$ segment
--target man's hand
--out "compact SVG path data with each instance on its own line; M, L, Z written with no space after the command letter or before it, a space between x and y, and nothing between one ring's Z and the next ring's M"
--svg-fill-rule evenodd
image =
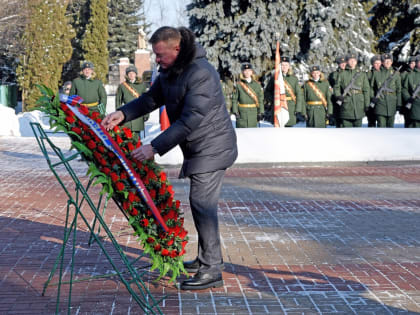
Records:
M259 113L258 115L257 113L257 121L259 121L263 120L263 114Z
M119 111L116 111L106 116L102 121L101 125L105 127L107 131L112 129L124 120L124 116L123 112Z
M147 145L143 145L140 147L136 149L131 152L131 157L132 157L137 160L140 161L151 159L154 157L154 153L152 145L148 144Z

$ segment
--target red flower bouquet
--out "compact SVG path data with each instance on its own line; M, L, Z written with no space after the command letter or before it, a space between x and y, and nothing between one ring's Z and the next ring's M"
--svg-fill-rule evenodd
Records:
M150 255L153 262L152 270L157 268L160 272L159 278L172 271L170 282L174 281L181 272L186 273L183 264L183 257L188 239L187 232L184 228L184 220L181 213L179 200L174 200L174 192L168 180L167 176L155 162L150 160L141 162L127 159L132 169L139 177L148 191L167 228L166 231L157 221L149 204L144 201L134 186L129 174L116 154L106 147L92 129L78 118L66 103L60 103L58 96L53 94L52 90L44 86L39 86L43 95L39 100L40 109L50 117L51 128L55 128L56 131L64 131L71 137L72 146L79 150L89 164L88 174L95 179L95 183L103 185L102 193L106 193L109 198L114 198L129 218L129 222L134 229L145 252ZM109 134L127 158L133 150L141 146L138 136L133 134L130 129L123 127L115 127ZM77 108L80 113L101 124L101 116L99 112L91 111L84 105Z

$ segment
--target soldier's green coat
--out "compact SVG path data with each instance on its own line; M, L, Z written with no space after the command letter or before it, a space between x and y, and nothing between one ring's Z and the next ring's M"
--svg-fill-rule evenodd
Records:
M339 109L339 119L348 119L350 120L361 119L365 116L365 111L368 107L370 103L370 87L368 79L366 73L361 73L357 78L353 84L355 88L351 90L349 94L345 98L343 103ZM341 96L346 88L350 83L353 76L362 71L358 69L353 69L347 68L347 69L339 73L337 80L334 87L334 93L335 97Z
M285 76L283 73L283 78L290 86L294 93L296 97L296 102L292 99L287 101L288 108L289 114L289 120L286 125L286 127L291 127L295 125L297 121L296 120L296 113L302 113L304 105L303 94L302 88L299 84L297 77L289 71ZM264 94L268 102L272 104L272 115L274 118L274 76L272 76L265 90ZM290 98L291 96L286 88L286 97Z
M374 108L375 115L380 116L395 116L396 110L400 108L402 103L401 94L401 79L399 73L395 73L391 80L388 80L387 87L394 92L385 92L379 99L377 103ZM394 74L395 70L382 67L380 71L373 71L372 76L370 81L371 89L371 98L375 97L377 93L383 84L388 78Z
M248 83L241 74L240 80L248 86L257 95L259 107L250 107L252 108L244 107L240 107L239 104L256 104L255 100L244 90L240 84L236 85L234 94L232 98L232 114L239 114L239 117L236 122L236 128L250 128L257 127L257 114L264 114L263 91L261 85L253 79Z
M116 97L116 109L117 109L136 98L124 85L123 83L118 86ZM136 132L144 130L145 121L148 119L149 115L145 115L129 122L123 125L127 127ZM140 95L147 91L147 87L145 83L142 82L138 79L133 83L130 82L128 78L126 78L126 81L130 87L137 91Z
M415 70L408 74L404 82L402 90L402 94L405 104L413 95L415 90L420 83L420 69L416 68ZM417 97L412 104L411 109L408 111L410 119L413 121L411 126L420 127L420 92Z
M330 86L328 81L322 78L317 81L310 79L309 81L314 83L317 88L321 91L325 98L327 102L327 108L324 107L324 105L308 105L307 102L320 101L322 100L309 85L307 80L304 85L303 92L304 100L306 105L303 110L303 114L308 117L307 123L307 127L325 128L327 115L331 115L333 112L333 106L331 100L331 93Z
M83 98L83 103L88 104L97 102L103 104L105 107L107 103L107 97L106 92L103 85L101 81L93 78L87 79L83 74L77 78L72 81L72 85L70 95L77 95Z

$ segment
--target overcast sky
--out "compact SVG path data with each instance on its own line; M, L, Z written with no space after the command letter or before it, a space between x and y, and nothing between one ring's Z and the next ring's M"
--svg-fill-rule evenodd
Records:
M158 28L162 26L188 26L188 21L185 9L187 4L191 2L191 0L144 0L144 6L147 22L151 23L150 34Z

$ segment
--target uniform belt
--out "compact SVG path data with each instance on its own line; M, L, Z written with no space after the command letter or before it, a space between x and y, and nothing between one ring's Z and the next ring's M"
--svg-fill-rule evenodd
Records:
M256 107L256 104L238 104L239 107L243 107L248 108Z
M286 100L289 101L293 100L293 98L291 97L286 97Z
M93 107L99 105L99 102L95 102L91 103L83 103L81 104L87 107Z
M323 105L322 101L308 101L307 104L310 105Z
M397 93L395 92L389 92L385 91L384 93L383 91L383 94L388 95L394 95Z
M362 94L362 92L363 91L359 90L353 89L355 90L351 90L350 93L353 94Z

